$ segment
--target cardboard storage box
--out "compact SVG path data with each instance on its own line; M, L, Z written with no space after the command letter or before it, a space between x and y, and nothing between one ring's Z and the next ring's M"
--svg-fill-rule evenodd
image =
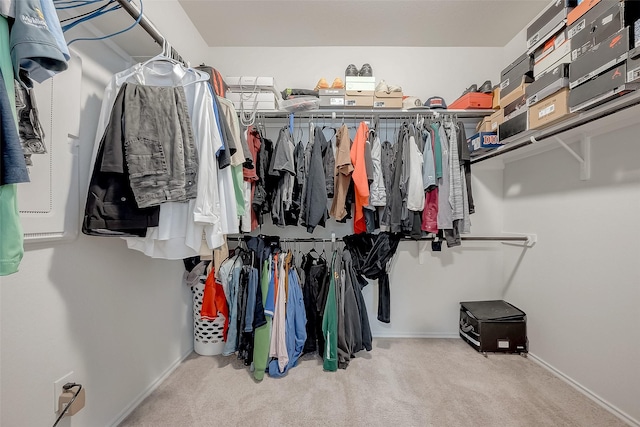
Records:
M627 77L626 81L629 83L640 82L640 47L631 50L628 55L627 66Z
M526 89L530 85L524 77L520 84L512 91L507 95L502 97L500 102L503 109L504 107L521 98L525 97Z
M527 43L527 48L531 54L534 50L539 46L545 42L550 36L565 26L566 18L569 11L577 5L577 0L562 0L558 1L554 0L544 11L541 16L528 27L526 31Z
M489 94L474 92L465 94L452 103L448 105L448 109L459 109L463 110L470 109L491 109L493 102L493 96L491 93Z
M538 48L534 54L534 68L533 75L536 78L551 68L556 66L560 63L569 63L572 43L567 37L566 30L562 30L542 46Z
M501 79L500 88L501 104L502 106L502 101L507 95L520 86L524 77L527 83L533 81L533 64L534 66L533 58L529 55L525 53L518 58L508 66L501 72Z
M493 132L497 132L499 128L499 127L504 121L504 111L501 109L494 113L490 116L491 130Z
M569 99L569 89L565 88L560 91L538 102L529 108L529 129L538 129L558 122L565 119L570 116L568 103Z
M466 139L470 151L472 155L476 155L481 154L501 146L500 141L499 143L497 132L480 132Z
M527 105L526 88L521 94L521 96L519 96L508 104L504 105L502 109L504 112L504 116L507 117L522 107Z
M626 63L622 63L617 65L601 74L570 91L569 102L570 112L574 112L584 110L595 107L627 93L638 89L639 84L635 83L626 83Z
M523 132L528 129L528 107L525 106L513 112L511 115L505 117L504 121L498 128L499 141L504 141L508 138Z
M595 46L608 38L626 26L631 25L640 17L640 2L636 1L632 1L620 2L608 0L602 0L599 4L586 14L569 29L572 42L572 61L574 61L580 56ZM604 6L608 6L605 10Z
M496 86L493 90L492 97L492 108L495 109L499 109L500 107L500 87L501 86L497 85Z
M495 300L491 301L460 302L460 324L459 333L461 338L471 345L471 347L480 352L528 353L528 341L526 329L526 314L516 307L502 300Z
M489 116L484 117L476 126L476 131L477 133L482 132L491 132L491 120L490 116Z
M345 107L361 107L372 108L374 104L374 91L357 91L347 90L345 97Z
M345 104L345 96L346 92L345 89L337 89L329 88L327 89L319 89L319 98L320 102L319 107L323 108L332 107L343 107Z
M345 76L345 87L347 91L375 91L375 77L355 76Z
M503 122L504 118L504 110L501 109L496 111L492 114L490 116L484 117L482 121L477 124L476 129L476 133L483 132L497 132L499 125Z
M568 87L569 81L569 64L560 64L539 76L535 81L528 86L525 90L526 97L528 106L532 106L539 101L557 92L563 88Z
M582 0L579 4L568 13L567 17L567 21L566 25L569 26L571 25L584 15L587 12L598 4L601 0Z
M570 88L572 89L608 69L624 61L628 57L629 41L629 28L626 27L595 46L590 50L578 57L576 61L571 63L570 72Z
M389 92L379 91L374 93L374 108L392 108L401 109L403 101L403 92Z

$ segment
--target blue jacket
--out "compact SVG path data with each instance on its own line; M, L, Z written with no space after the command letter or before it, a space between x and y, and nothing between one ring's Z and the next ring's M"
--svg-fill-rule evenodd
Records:
M21 0L15 2L15 20L11 30L10 41L10 50L14 68L15 78L29 88L33 86L32 79L40 83L56 74L68 68L69 53L52 1L48 0L42 2L38 0Z
M306 331L306 315L302 291L299 283L299 279L294 267L289 270L288 291L288 295L286 309L286 326L285 335L287 350L289 357L288 363L285 367L283 372L279 372L277 358L269 361L268 372L271 377L281 377L285 375L288 370L296 365L299 357L302 353L307 336Z

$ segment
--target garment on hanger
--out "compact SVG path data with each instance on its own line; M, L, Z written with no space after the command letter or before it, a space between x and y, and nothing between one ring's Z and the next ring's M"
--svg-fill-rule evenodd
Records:
M345 218L347 215L345 204L347 194L351 180L351 176L354 169L351 160L351 143L346 125L343 124L336 133L336 145L335 168L334 172L335 178L334 195L330 212L330 216L339 221Z
M304 302L307 322L306 325L306 334L307 338L304 347L304 353L311 353L316 351L320 354L323 354L324 346L324 340L322 330L322 318L325 302L323 299L322 292L326 278L328 274L326 258L321 257L314 249L302 257L302 267L305 276L303 292Z
M296 365L299 358L303 351L305 342L307 338L305 326L307 319L306 319L304 302L297 272L291 263L292 254L288 254L286 262L290 264L284 271L288 278L286 289L287 298L285 322L285 338L287 354L287 360L285 364L280 358L271 360L269 364L269 375L273 377L280 377L287 373L288 370Z
M323 165L325 176L325 181L326 193L328 198L333 198L335 189L334 190L335 172L335 153L333 149L333 140L336 135L336 130L332 128L328 129L334 134L329 138L324 137L327 139L327 144L322 151ZM322 127L323 131L328 128Z
M17 119L15 113L15 99L13 95L15 91L12 65L10 56L9 31L8 21L4 16L0 16L0 101L0 118L0 151L3 157L0 157L2 174L0 178L0 218L2 218L2 237L0 241L0 276L10 275L17 272L24 253L24 236L18 208L18 184L9 184L4 181L24 182L28 177L24 157L20 148L17 130ZM10 163L16 162L11 173ZM11 150L7 147L16 147Z
M224 98L229 87L224 80L218 70L210 66L203 64L195 68L206 73L210 76L212 86L217 96Z
M70 56L52 0L19 0L14 3L14 16L21 19L15 19L11 28L10 41L10 50L16 79L27 88L33 87L32 80L41 83L58 73L67 69Z
M333 253L330 266L329 283L327 297L323 315L322 329L325 345L323 353L323 369L326 371L336 371L338 367L338 304L336 290L336 282L339 278L339 271L336 265L337 258L336 253Z
M354 183L355 197L354 233L362 233L367 231L367 227L365 223L365 218L363 208L369 204L369 184L367 176L365 157L365 146L368 133L368 127L365 122L361 122L359 126L351 148L351 161L353 168L352 178Z
M328 144L320 127L316 127L309 163L308 174L306 186L306 195L304 201L304 225L306 225L308 233L312 233L317 225L324 227L328 216L327 206L328 198L326 192L326 183L323 163L322 152L326 149Z
M371 145L371 155L373 171L373 178L370 187L370 205L377 207L384 207L387 201L387 197L384 176L382 165L382 147L379 136L376 132L376 134Z
M208 84L208 75L184 67L180 64L161 55L115 75L106 89L97 134L101 139L111 113L111 109L116 94L125 83L155 86L182 86L193 131L193 135L198 154L198 178L197 197L185 203L168 202L161 204L157 227L151 225L143 236L126 238L128 247L141 251L149 256L161 258L179 259L198 254L202 245L203 235L208 248L213 249L223 244L222 235L230 230L236 231L237 212L230 218L230 206L225 206L226 210L221 209L220 176L224 184L222 190L231 194L232 188L230 170L228 176L218 168L215 155L222 146L221 134L214 113L212 93ZM93 157L94 164L100 144L96 144Z

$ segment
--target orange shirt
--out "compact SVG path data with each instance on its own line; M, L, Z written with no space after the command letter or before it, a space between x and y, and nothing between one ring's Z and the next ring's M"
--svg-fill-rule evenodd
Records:
M365 161L365 149L366 141L369 130L366 122L361 122L359 126L351 148L350 157L351 155L351 162L354 168L352 178L354 182L355 198L354 233L362 233L366 232L366 226L364 216L363 208L369 204L369 184L367 176Z

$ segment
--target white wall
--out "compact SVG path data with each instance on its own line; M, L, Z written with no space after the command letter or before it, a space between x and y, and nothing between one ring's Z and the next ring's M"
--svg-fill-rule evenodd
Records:
M2 410L0 424L4 426L51 426L55 418L53 407L53 382L70 371L75 373L71 379L86 386L86 407L75 416L61 422L61 426L107 426L169 368L192 349L191 292L181 283L183 266L181 262L155 261L128 249L122 239L81 236L75 242L28 246L18 273L0 279L1 311L1 394ZM103 90L112 73L124 69L124 64L99 42L75 46L80 49L84 67L82 86L82 101L79 162L83 209L89 178L89 165Z
M248 48L209 48L206 62L218 69L223 76L252 76L259 75L274 76L280 91L288 87L311 89L315 86L319 79L323 77L331 84L336 77L344 78L346 66L353 63L359 68L365 63L371 64L376 81L384 79L387 83L402 86L405 95L418 96L423 102L431 96L443 96L448 104L457 99L467 87L474 83L480 85L486 80L491 80L495 85L498 81L502 57L502 48L416 48L394 47L297 47L278 48L268 47Z
M578 163L562 148L506 165L504 183L504 218L507 229L532 231L538 234L538 243L520 259L521 250L505 247L505 298L527 312L530 349L533 354L640 423L640 368L640 329L636 328L640 298L640 245L640 229L636 226L640 207L640 148L637 143L640 124L592 139L592 180L580 182Z

